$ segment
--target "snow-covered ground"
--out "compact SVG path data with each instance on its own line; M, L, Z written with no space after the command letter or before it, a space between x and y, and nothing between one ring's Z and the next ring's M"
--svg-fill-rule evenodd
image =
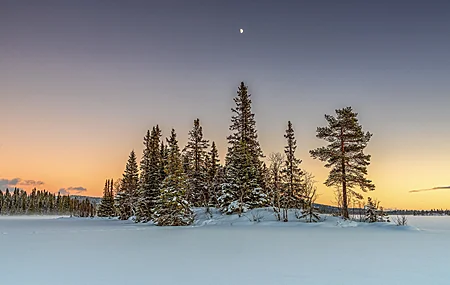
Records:
M193 284L197 285L306 284L368 285L373 284L411 285L420 284L449 284L450 245L450 217L409 217L409 227L398 227L392 224L361 224L353 222L344 222L329 216L323 223L309 224L293 220L287 223L274 222L272 214L260 209L263 220L255 224L245 217L215 215L211 220L198 210L198 220L194 226L182 228L163 228L150 225L117 220L45 217L0 217L0 266L2 274L0 284L15 285L76 285Z

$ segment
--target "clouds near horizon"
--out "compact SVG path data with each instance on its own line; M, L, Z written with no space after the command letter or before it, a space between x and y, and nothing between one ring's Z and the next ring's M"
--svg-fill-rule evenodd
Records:
M442 186L440 187L435 187L427 189L423 189L415 190L408 191L411 193L422 192L427 191L442 190L449 189L450 191L450 186Z
M87 188L79 186L77 187L72 187L64 188L60 188L58 192L62 195L81 194L79 193L86 192L87 190Z
M19 178L7 179L4 178L0 179L0 189L17 187L22 186L34 186L34 187L43 185L46 184L42 181L38 180L32 180L28 179L26 180Z

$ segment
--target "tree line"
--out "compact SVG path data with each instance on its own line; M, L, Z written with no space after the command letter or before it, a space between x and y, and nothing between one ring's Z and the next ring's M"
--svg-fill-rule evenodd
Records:
M147 131L143 139L144 148L139 165L135 151L131 150L122 178L114 182L110 180L106 180L102 202L99 206L99 216L119 216L121 220L134 217L136 222L153 222L158 225L189 225L194 221L192 207L218 208L224 213L229 214L236 213L240 215L251 209L271 206L278 220L288 222L288 209L299 209L303 213L299 216L313 222L319 220L314 203L316 196L315 176L301 168L302 160L296 156L297 144L293 123L288 121L285 133L286 145L283 152L271 153L267 158L263 153L258 138L255 116L251 109L252 99L247 87L242 81L233 100L236 105L232 109L231 123L229 129L231 134L227 137L228 147L224 164L220 164L218 151L215 142L211 142L203 137L203 129L199 119L194 120L192 129L188 132L188 143L181 149L178 142L176 131L172 129L168 138L162 140L162 132L158 125ZM325 141L326 145L310 151L311 157L325 162L325 167L331 169L325 186L337 188L340 194L341 212L342 217L349 219L348 202L351 195L355 196L356 188L366 191L373 191L376 187L366 176L371 156L363 153L373 134L364 132L357 118L358 114L350 107L336 110L336 116L325 115L327 126L317 128L316 137Z
M81 200L73 198L68 195L55 194L44 190L33 189L30 194L21 189L15 188L11 191L7 188L4 193L0 189L0 215L67 215L81 217L94 217L96 213L95 205L87 199Z

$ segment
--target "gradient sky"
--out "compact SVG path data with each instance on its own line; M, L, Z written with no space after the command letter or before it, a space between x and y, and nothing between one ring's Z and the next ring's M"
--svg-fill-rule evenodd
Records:
M216 141L223 158L234 96L241 80L247 82L252 95L261 145L265 153L283 150L287 119L293 122L298 142L298 155L305 169L315 174L320 194L318 202L330 204L334 200L332 190L322 185L328 173L321 162L310 159L308 151L324 143L314 137L316 127L325 125L324 114L349 105L357 111L364 129L375 134L366 151L373 155L369 175L378 188L371 195L379 199L385 207L412 208L450 208L450 160L450 1L398 1L394 0L364 1L279 1L253 0L199 1L192 0L130 1L95 0L73 1L26 1L0 0L0 103L2 115L0 122L0 187L15 185L28 190L35 185L53 192L63 189L72 193L101 195L105 179L121 177L130 149L134 148L140 157L144 131L159 123L166 137L174 126L183 146L195 118L200 118L206 138ZM445 187L437 191L409 192L409 190Z

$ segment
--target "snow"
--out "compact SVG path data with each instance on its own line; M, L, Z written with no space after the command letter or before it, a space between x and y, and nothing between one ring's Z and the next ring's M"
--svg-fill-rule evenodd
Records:
M189 227L159 227L149 224L136 224L132 222L101 218L17 217L0 217L0 265L3 273L0 284L17 285L39 284L46 285L75 285L154 284L219 285L278 284L282 285L299 284L343 284L348 285L397 284L449 284L448 277L450 226L450 217L408 217L410 226L400 227L388 223L367 224L347 222L328 216L323 223L309 224L296 220L291 212L292 220L287 223L277 222L270 211L261 209L240 218L236 215L223 216L213 209L212 217L204 213L204 209L196 209L197 219L194 225ZM261 222L257 223L251 221L253 216L263 216Z

